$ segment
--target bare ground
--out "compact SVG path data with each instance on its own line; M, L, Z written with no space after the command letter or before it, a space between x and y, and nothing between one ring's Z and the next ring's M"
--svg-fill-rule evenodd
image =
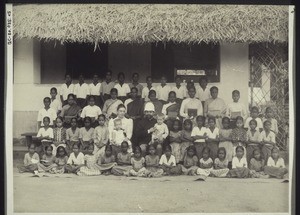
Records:
M205 181L194 181L198 177L190 176L183 176L165 177L152 179L142 178L133 178L109 176L80 177L75 175L65 174L59 177L52 175L48 177L33 177L30 173L20 174L15 168L14 173L14 208L15 212L97 212L133 212L137 213L142 212L183 212L187 213L222 212L227 213L234 212L238 213L247 212L267 212L271 213L280 212L288 212L288 183L280 183L283 181L278 179L231 179L209 178Z

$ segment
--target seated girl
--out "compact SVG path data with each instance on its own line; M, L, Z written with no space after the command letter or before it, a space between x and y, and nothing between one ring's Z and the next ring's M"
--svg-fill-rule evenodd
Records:
M196 155L196 151L195 147L191 145L191 146L188 147L187 150L186 156L184 158L182 167L182 171L184 175L196 175L196 172L199 167L198 168L198 163L199 161Z
M90 144L87 149L87 153L84 156L84 166L80 167L79 170L78 172L77 170L77 175L82 176L93 176L100 175L101 173L96 163L97 163L97 156L93 154L94 149L94 145L92 144Z
M42 158L38 164L38 171L39 173L50 172L57 166L55 163L55 157L52 153L53 149L53 147L49 145L45 147L45 153L42 157Z
M87 150L89 146L89 145L93 145L93 138L94 128L91 127L91 118L89 117L85 117L84 120L84 127L80 128L79 138L82 148L83 153L85 153Z
M287 169L285 166L284 160L279 155L279 149L276 147L275 146L272 150L271 156L268 159L267 164L264 168L264 170L265 174L270 175L268 176L275 177L281 179L285 177L287 177L288 170Z
M124 141L123 141L121 145L121 153L120 151L117 155L117 165L113 167L111 171L112 173L112 174L120 176L121 175L129 175L129 171L132 169L131 160L132 154L128 152L128 148L129 148L128 142Z
M33 143L31 143L28 147L28 152L25 154L23 162L23 165L22 165L18 167L20 173L27 172L33 172L37 170L38 168L38 164L40 161L39 155L36 152L36 145Z
M80 167L84 166L84 155L81 151L80 153L80 145L79 143L75 143L74 145L73 143L72 151L73 151L70 155L68 159L66 167L65 166L66 172L72 173L74 173L76 174L78 170L79 172Z
M134 154L131 158L132 169L129 172L129 176L138 176L140 177L145 176L146 169L145 166L145 159L146 158L142 157L142 151L140 147L138 145L134 150Z
M73 146L76 142L76 144L80 142L79 139L80 128L77 127L77 117L76 119L75 117L71 119L71 127L66 130L66 144L68 153L71 153Z
M210 156L210 148L206 147L204 147L202 153L202 158L200 159L199 164L200 168L197 168L196 173L198 176L199 174L204 181L208 176L209 176L211 171L213 168L213 161L211 157Z
M252 178L266 178L269 176L264 173L265 162L261 155L261 153L260 149L255 149L252 154L252 157L249 164L250 174Z
M98 158L97 165L98 168L101 172L101 174L107 175L111 174L111 169L115 166L117 165L115 157L112 152L112 146L110 145L106 145L105 148L105 153Z
M226 149L224 147L220 147L218 150L218 156L215 160L214 163L214 168L215 169L211 170L211 175L215 177L226 177L229 171L228 164L228 160L226 158Z
M176 165L176 160L174 155L172 155L172 150L170 145L166 145L164 151L164 153L161 157L159 163L160 168L162 168L164 172L164 175L180 175L182 171L181 169L181 165Z
M159 168L159 157L156 153L156 149L154 145L153 144L148 146L148 155L146 155L145 159L146 171L145 176L150 177L161 177L163 174L163 169Z
M227 175L227 177L236 178L248 178L250 174L250 169L249 171L248 166L246 158L244 155L244 147L240 146L237 146L236 149L236 154L232 161L232 168Z
M65 171L65 167L67 164L68 158L67 153L65 147L61 146L59 146L58 145L55 159L54 163L57 165L52 169L50 171L51 173L58 174L63 174Z

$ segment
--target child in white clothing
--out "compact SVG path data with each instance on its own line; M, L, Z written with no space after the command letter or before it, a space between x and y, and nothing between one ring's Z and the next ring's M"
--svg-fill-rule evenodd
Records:
M157 142L158 143L163 143L168 135L169 135L169 130L167 126L164 122L165 115L163 114L158 114L157 117L157 122L153 127L149 129L149 132L152 133L151 143Z
M239 101L240 97L240 93L238 90L234 90L232 93L232 96L233 102L228 104L227 107L226 115L230 118L230 128L235 128L236 123L235 122L237 116L240 116L244 118L242 119L246 119L247 115L246 109L244 105L240 102Z
M127 142L129 146L128 151L130 154L132 151L131 143L130 141L127 137L127 135L123 128L122 127L122 120L118 118L114 120L114 128L112 132L111 131L110 142L113 146L119 148L116 150L112 150L115 152L120 152L121 150L121 145L123 141L125 141Z
M95 104L95 97L91 95L88 99L88 105L84 107L81 113L81 116L80 116L83 120L86 117L90 117L92 120L92 127L94 127L94 128L98 125L97 120L99 115L102 114L101 108L96 105Z

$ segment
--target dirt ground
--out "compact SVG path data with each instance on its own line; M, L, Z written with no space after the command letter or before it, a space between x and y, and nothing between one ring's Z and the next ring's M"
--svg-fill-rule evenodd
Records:
M187 213L222 212L227 213L234 212L238 213L247 212L267 212L271 213L280 212L288 212L288 183L282 183L282 180L276 179L231 179L209 178L205 181L195 181L196 176L180 176L156 178L155 179L107 176L81 177L70 174L66 174L59 176L51 175L47 177L31 177L34 175L27 173L20 174L14 168L14 208L15 212L74 212L78 213L83 212L133 212L137 213L144 212L183 212Z

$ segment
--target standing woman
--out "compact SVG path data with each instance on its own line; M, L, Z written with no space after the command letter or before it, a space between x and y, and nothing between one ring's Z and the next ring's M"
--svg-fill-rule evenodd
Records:
M218 97L218 88L214 86L210 88L211 98L207 99L204 104L204 116L208 118L211 117L215 117L216 121L216 126L219 128L221 128L222 121L222 117L225 115L226 111L226 105L223 99L219 98Z
M77 118L79 121L80 117L81 107L77 105L76 101L75 100L75 95L73 94L69 94L67 98L67 101L68 103L62 107L62 112L61 110L60 116L63 117L64 121L64 127L68 128L71 127L71 119L73 118Z
M139 88L133 87L131 89L131 98L130 98L125 101L124 105L127 109L127 114L126 114L128 118L130 118L134 121L137 119L141 118L143 115L144 103L143 99L141 99L138 95L139 92L138 89Z
M122 128L126 134L127 139L130 140L131 140L132 135L133 131L133 120L125 117L126 111L125 105L121 104L117 106L117 115L115 119L110 119L108 125L109 135L110 137L112 133L114 128L114 120L116 119L120 119L122 124ZM121 144L120 146L114 147L113 148L113 153L114 155L120 152L121 152Z

